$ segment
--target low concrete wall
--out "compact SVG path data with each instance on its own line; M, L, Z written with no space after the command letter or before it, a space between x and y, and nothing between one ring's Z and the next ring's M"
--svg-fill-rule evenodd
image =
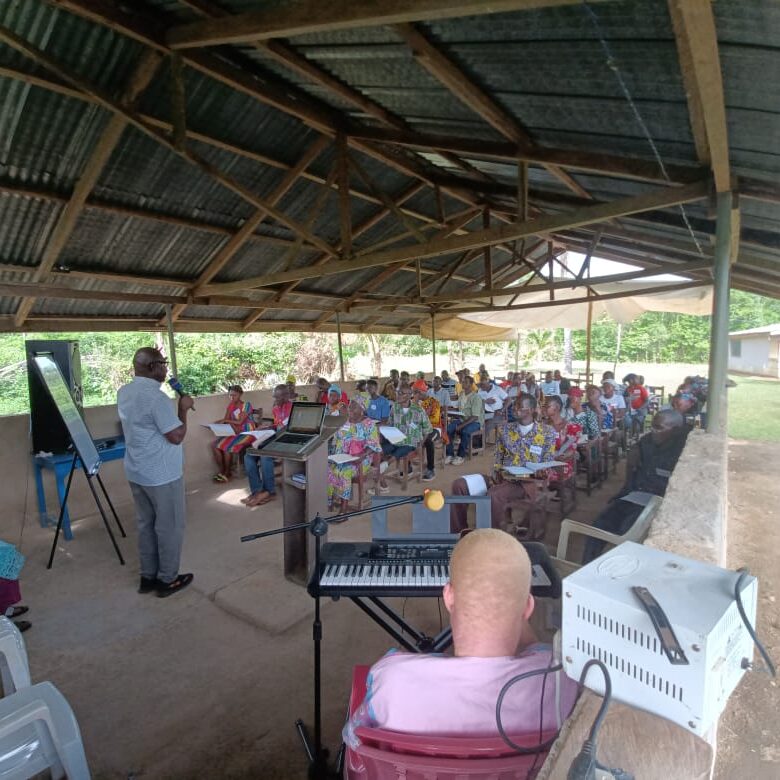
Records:
M689 436L686 446L670 480L668 489L645 543L652 547L721 566L726 566L728 457L726 436L706 433L696 428Z
M675 468L662 504L644 543L651 547L721 566L726 565L727 495L728 463L727 437L695 429L689 436L684 450ZM582 739L572 735L583 733L583 721L589 727L596 713L600 699L586 691L550 752L537 780L564 780L572 758L579 749ZM652 735L631 731L633 764L625 766L639 777L659 777L652 769L659 746ZM714 766L717 726L706 737L713 750L711 771ZM702 775L690 774L681 769L676 776L681 780ZM693 735L688 735L692 741L698 739Z
M0 538L17 545L22 537L25 523L39 523L39 517L32 464L29 414L2 417L0 456L0 504L5 509L0 516ZM188 483L194 484L211 478L215 470L210 445L214 438L210 431L200 425L222 418L228 402L226 394L195 398L195 410L189 415L187 436L184 443L185 477ZM88 428L95 438L119 435L121 431L116 405L85 408L85 417ZM75 475L68 504L72 525L77 528L79 518L93 515L97 510L83 476ZM131 498L121 461L113 461L102 465L100 473L107 490L114 503L130 502ZM265 415L270 416L272 404L272 388L256 391L247 391L243 396L256 408L262 408ZM58 504L53 472L43 471L48 514L57 516ZM311 400L316 397L316 387L298 385L298 392ZM348 396L354 391L355 382L339 383Z

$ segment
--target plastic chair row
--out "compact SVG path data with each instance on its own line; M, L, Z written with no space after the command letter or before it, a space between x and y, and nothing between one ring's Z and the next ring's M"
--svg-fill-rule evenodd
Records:
M0 777L4 780L24 780L48 770L53 778L68 778L72 780L88 780L90 775L76 717L65 698L50 681L32 684L25 645L21 634L13 622L0 616L0 675L2 679L4 698L0 699Z

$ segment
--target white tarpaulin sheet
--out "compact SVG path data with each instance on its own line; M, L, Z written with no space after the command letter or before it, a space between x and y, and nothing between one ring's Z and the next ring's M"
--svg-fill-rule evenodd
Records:
M597 285L596 291L601 294L609 294L636 289L638 294L625 297L593 302L593 321L606 314L617 322L627 324L647 311L662 311L698 315L710 315L712 305L712 290L710 286L660 292L656 294L646 292L654 287L668 287L671 281L643 282L621 282ZM469 322L500 329L547 329L558 328L585 329L587 325L588 302L576 303L525 309L452 315ZM516 299L515 304L550 304L549 291L540 285L539 291L523 293ZM555 301L582 298L586 294L583 287L572 289L560 289L555 291ZM507 305L511 297L495 298L495 305Z

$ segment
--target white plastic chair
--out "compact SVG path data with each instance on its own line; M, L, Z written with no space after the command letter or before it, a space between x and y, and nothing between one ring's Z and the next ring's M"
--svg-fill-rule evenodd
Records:
M89 780L90 776L79 729L75 716L65 697L49 682L42 682L20 690L0 700L0 777L4 780L24 780L49 769L53 778L67 778L71 780Z
M14 623L3 615L0 619L0 676L2 680L3 692L6 697L19 690L31 686L31 680L26 649L21 633Z
M643 542L648 533L654 517L661 505L662 499L658 496L652 496L629 530L621 535L608 532L583 523L566 519L562 520L556 555L558 559L567 560L567 556L570 534L577 534L601 540L613 545L618 545L626 541Z

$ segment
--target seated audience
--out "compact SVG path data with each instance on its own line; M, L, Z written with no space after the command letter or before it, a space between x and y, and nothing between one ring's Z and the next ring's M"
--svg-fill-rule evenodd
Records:
M305 397L299 395L296 390L296 378L294 374L289 374L286 379L286 383L288 388L288 396L290 401L294 402L298 400L305 401Z
M622 390L622 385L616 380L614 376L614 372L610 371L605 371L602 376L601 382L602 386L606 383L608 383L612 385L614 389L618 391Z
M558 396L561 391L559 381L554 379L552 370L545 373L545 380L541 383L540 388L546 398L553 395Z
M381 394L389 400L394 402L396 399L396 395L400 379L399 373L395 368L390 371L389 379L385 383L382 389Z
M559 395L548 397L545 409L547 423L554 430L556 435L553 459L564 463L564 466L551 469L548 478L548 482L565 482L573 476L577 455L577 444L583 428L577 423L567 420L563 414L563 402Z
M499 385L502 389L507 390L512 386L514 373L510 371L507 374L506 379L500 382Z
M401 371L399 378L399 385L411 385L410 375L408 371Z
M347 422L336 431L329 445L330 454L342 454L358 456L358 460L342 463L329 462L327 490L329 508L333 510L336 499L340 501L339 511L347 511L348 504L352 496L352 481L361 472L366 477L373 471L378 477L378 465L381 449L377 422L365 416L364 408L356 399L349 403Z
M384 395L378 395L378 384L377 380L372 378L366 382L366 388L369 395L369 401L366 410L369 417L381 424L386 424L391 412L392 404Z
M483 401L475 391L474 381L470 376L464 375L462 380L463 390L458 399L458 410L461 416L455 417L449 421L447 428L448 441L446 447L445 464L459 465L463 463L466 452L468 437L473 433L484 428L484 406ZM453 438L456 434L460 436L457 456L454 455L454 445Z
M478 529L464 536L453 549L450 567L450 581L444 586L443 599L451 621L454 656L392 652L373 665L369 673L366 697L345 726L343 734L346 743L353 748L360 745L354 730L362 725L421 735L486 737L496 735L496 701L503 686L516 675L535 670L544 670L553 664L551 647L539 644L528 622L534 608L534 598L530 593L531 563L523 546L506 533L493 529ZM502 724L509 734L533 734L558 729L574 707L578 684L559 672L527 678L502 702Z
M328 403L328 391L330 384L324 377L319 377L316 382L317 390L317 403L326 404Z
M583 392L580 388L575 386L570 389L568 396L568 405L565 415L566 419L580 425L584 434L591 440L600 437L599 419L593 410L584 406L582 402L583 396Z
M358 380L356 383L356 387L354 396L354 400L358 401L364 409L367 409L371 400L371 396L367 389L367 380Z
M536 383L534 374L530 372L526 374L524 383L526 388L524 392L534 397L538 404L542 401L542 395L541 388Z
M229 403L222 418L214 422L231 425L235 435L216 438L212 446L213 455L219 470L213 477L214 481L224 483L230 481L232 470L232 460L233 454L238 454L253 444L254 438L245 434L255 429L255 425L252 419L253 409L251 403L242 399L243 391L239 385L231 385L228 389Z
M675 410L663 410L654 415L651 431L640 438L637 444L629 452L626 464L626 478L623 487L594 521L594 527L616 534L624 534L629 530L643 510L646 503L638 503L624 498L634 491L660 496L665 494L669 479L682 452L690 429L684 422L682 415ZM599 540L589 538L586 542L582 563L587 563L600 555L605 543Z
M629 400L627 414L630 418L631 431L637 433L641 433L644 427L644 422L648 411L649 403L649 393L642 382L640 377L633 373L626 376L623 381L628 384L627 396Z
M484 401L485 419L492 419L495 414L503 410L508 397L507 393L499 386L490 379L487 374L482 374L478 396Z
M495 485L490 489L492 525L496 528L503 528L507 521L510 501L522 499L536 500L536 490L532 480L506 480L505 466L525 466L528 462L539 463L553 460L556 432L548 426L535 420L537 406L535 398L529 394L523 394L515 402L515 421L506 423L497 429L494 468ZM536 538L544 533L544 512L532 503L526 516L530 534Z
M349 400L345 392L341 390L340 386L336 384L331 384L328 390L328 396L326 413L332 415L339 415L345 413Z
M441 408L445 413L450 404L450 390L443 385L443 381L439 376L434 376L432 382L432 387L427 391L427 395L437 400L441 407Z
M601 401L607 406L613 417L615 427L619 427L625 417L626 411L626 404L623 395L617 392L614 383L608 379L602 381L602 390Z
M457 379L454 390L455 395L459 397L463 391L463 378L468 375L467 369L461 369L456 372Z
M445 388L450 391L454 391L455 385L455 381L449 375L448 370L441 370L441 385Z
M428 385L425 379L424 372L418 371L416 375L415 381L411 384L412 390L420 389L426 394L428 390Z
M614 427L614 418L607 404L602 400L600 387L593 385L588 385L586 389L587 400L587 407L595 412L598 419L599 430L612 430Z
M398 391L398 399L392 406L388 424L397 428L404 434L404 439L394 444L383 437L381 441L381 447L385 456L395 458L400 462L400 459L408 455L416 449L421 442L433 431L426 412L417 404L412 402L412 391L408 384L402 384ZM380 489L389 489L383 477L381 477Z
M430 396L424 391L418 387L413 390L413 401L423 409L428 417L432 430L424 439L424 446L426 454L426 470L422 476L422 481L432 481L435 476L435 448L434 444L437 437L443 437L446 443L446 431L443 420L441 405L437 399Z
M559 393L562 399L568 396L568 393L571 387L571 382L568 378L562 377L560 370L556 370L553 377L555 381L559 382Z
M276 498L274 471L274 461L273 457L260 455L257 450L249 448L244 455L244 464L250 488L250 495L240 501L250 507L258 506ZM288 397L288 389L286 384L280 384L275 387L273 394L274 403L272 409L273 422L271 426L262 426L279 431L286 427L292 408L292 403Z

